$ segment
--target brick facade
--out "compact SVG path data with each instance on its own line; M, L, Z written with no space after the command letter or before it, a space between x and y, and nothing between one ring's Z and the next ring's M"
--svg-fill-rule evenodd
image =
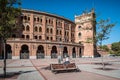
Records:
M22 16L19 17L17 21L19 23L19 27L20 27L17 31L13 32L13 34L10 39L7 40L7 58L18 59L29 59L52 58L57 58L60 54L60 56L64 57L67 55L74 58L79 57L94 57L94 44L95 26L95 22L94 11L92 11L89 13L83 14L79 16L75 16L75 22L69 20L63 17L61 17L57 15L31 10L22 9Z

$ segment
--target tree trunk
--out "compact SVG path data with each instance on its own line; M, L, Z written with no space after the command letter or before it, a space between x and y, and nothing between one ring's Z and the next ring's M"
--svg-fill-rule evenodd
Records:
M4 53L4 68L3 69L4 73L4 77L6 77L6 41L7 40L3 39L3 43Z
M103 52L101 58L102 56L101 60L102 58L102 68L104 71L105 67L103 56ZM101 49L100 47L102 53L102 42L100 43Z

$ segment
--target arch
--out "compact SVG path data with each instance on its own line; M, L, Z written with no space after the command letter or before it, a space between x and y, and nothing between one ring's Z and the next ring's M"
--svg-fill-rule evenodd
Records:
M76 58L76 52L75 47L73 47L72 52L72 58Z
M29 47L27 45L23 45L21 46L20 55L20 59L29 59Z
M6 44L6 59L12 59L12 53L11 46L8 44Z
M41 45L39 45L37 49L36 56L37 59L44 58L45 56L44 51L44 47Z
M68 52L67 47L64 47L63 50L63 57L64 59L67 55L68 57Z
M53 46L51 52L51 58L57 58L57 47L55 46Z

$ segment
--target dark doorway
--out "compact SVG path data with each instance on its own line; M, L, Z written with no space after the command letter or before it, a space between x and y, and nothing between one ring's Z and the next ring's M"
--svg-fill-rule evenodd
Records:
M44 49L45 48L41 45L39 45L37 50L36 55L37 59L41 59L45 58Z
M72 58L76 58L76 55L75 46L72 50Z
M29 59L29 53L28 46L26 45L22 45L20 53L20 59Z
M63 52L63 57L64 59L67 55L68 57L68 52L67 47L64 47Z
M12 59L12 53L11 46L8 44L6 44L6 59Z
M82 50L83 49L79 48L79 57L82 57Z
M53 46L51 52L51 58L57 58L57 47L55 46Z

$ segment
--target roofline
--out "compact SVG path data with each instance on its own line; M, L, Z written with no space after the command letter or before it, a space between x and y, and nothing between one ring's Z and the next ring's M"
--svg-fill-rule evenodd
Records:
M36 10L26 9L22 9L22 11L26 11L30 12L43 14L52 16L53 17L61 18L62 19L66 20L75 24L75 22L73 22L73 21L61 16L59 16L55 14L53 14L46 12Z

